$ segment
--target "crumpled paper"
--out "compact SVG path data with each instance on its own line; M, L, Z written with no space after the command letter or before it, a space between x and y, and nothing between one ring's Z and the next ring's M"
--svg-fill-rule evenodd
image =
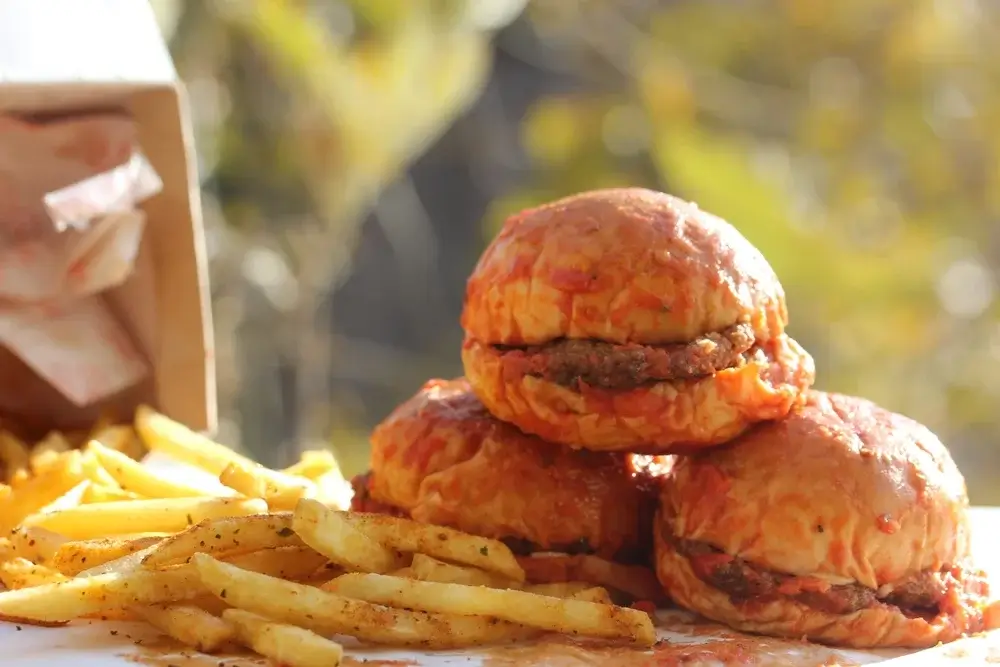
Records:
M135 206L162 189L161 180L138 148L136 125L127 115L115 113L95 113L35 122L0 115L0 342L78 407L93 404L139 382L148 372L147 363L99 293L122 283L133 270L145 224L145 214Z

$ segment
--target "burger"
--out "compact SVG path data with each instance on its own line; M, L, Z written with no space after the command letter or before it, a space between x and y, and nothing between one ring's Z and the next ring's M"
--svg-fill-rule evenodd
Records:
M353 509L393 514L503 541L519 556L533 553L590 554L624 563L650 563L652 523L658 489L655 483L666 468L663 456L656 467L648 457L634 461L624 455L570 450L545 443L491 416L464 380L431 380L380 424L372 433L371 471L353 481L355 491Z
M563 199L510 217L481 258L468 281L462 317L465 334L462 356L465 372L476 394L494 415L548 441L577 448L645 453L686 452L725 442L756 422L784 417L815 378L812 358L785 331L787 313L782 286L762 254L729 223L671 195L634 188L593 191Z
M945 446L926 427L865 400L841 395L809 392L805 402L785 419L756 426L730 444L677 461L662 488L654 538L657 575L669 596L683 607L743 631L857 647L926 647L983 629L988 590L983 574L971 565L966 484Z

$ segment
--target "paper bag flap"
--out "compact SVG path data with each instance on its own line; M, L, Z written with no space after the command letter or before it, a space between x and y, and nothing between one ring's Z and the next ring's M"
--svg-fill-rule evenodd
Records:
M41 380L16 356L0 348L0 377L18 386L16 405L5 404L1 409L13 417L44 428L85 426L110 406L125 416L140 402L150 402L172 417L198 430L214 430L216 402L206 259L193 142L184 96L148 3L135 0L7 0L0 4L0 112L42 114L117 108L129 112L138 127L139 144L164 184L161 192L140 205L148 220L133 275L123 284L103 294L153 369L150 379L98 405L78 408Z

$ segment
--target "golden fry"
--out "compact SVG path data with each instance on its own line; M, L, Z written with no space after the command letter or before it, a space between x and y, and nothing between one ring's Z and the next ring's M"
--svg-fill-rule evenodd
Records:
M59 431L51 431L43 440L39 441L31 451L29 457L30 470L35 474L39 474L58 461L60 454L69 452L72 448L71 444Z
M49 563L51 567L68 576L74 576L86 570L114 561L152 546L160 542L163 538L148 536L135 538L127 537L112 537L78 541L64 542L53 554Z
M132 609L135 614L164 634L200 652L211 653L217 651L236 637L233 625L196 606L190 605L155 605L146 607L136 607Z
M367 572L388 572L403 566L402 561L396 553L371 539L352 525L346 518L343 512L333 510L314 500L302 499L293 513L293 528L304 542L336 563L350 570L357 570Z
M303 546L289 546L266 549L230 556L220 556L221 560L246 570L294 581L302 581L310 578L328 563L327 558L310 548Z
M21 526L10 533L10 541L17 555L35 563L47 563L67 541L66 537L40 527L26 526Z
M414 554L412 562L410 566L411 578L432 582L461 584L471 586L487 586L493 588L521 588L520 584L505 577L488 572L472 567L454 565L440 561L424 554Z
M141 562L145 568L154 568L188 561L195 552L232 555L285 546L305 546L293 530L291 513L275 513L233 517L226 517L207 519L166 539Z
M27 479L14 488L10 494L0 500L0 535L8 532L15 526L19 525L25 517L38 511L68 491L84 479L79 451L68 452L60 463L38 475Z
M329 593L317 588L246 571L214 559L206 554L196 554L192 560L200 573L203 586L232 606L282 622L309 629L324 635L346 635L374 643L398 646L418 646L437 649L461 648L538 635L536 630L486 617L465 617L409 611L371 604Z
M291 625L276 623L265 618L240 609L231 609L223 612L223 619L233 625L241 642L263 656L288 667L337 667L343 658L343 649L341 645L310 631Z
M0 582L10 590L14 590L62 582L68 580L64 575L43 565L39 565L21 557L16 557L0 563Z
M331 451L325 450L309 450L301 453L299 461L283 470L284 474L315 480L332 470L339 470L339 466Z
M411 520L383 515L355 513L342 514L354 527L371 539L389 548L406 553L422 553L442 560L471 566L502 575L517 582L524 582L525 573L508 547L499 541L467 534L449 528L419 523Z
M141 460L146 452L141 440L131 426L123 425L114 425L99 429L94 429L89 440L100 442L103 446L123 454L137 461Z
M203 592L197 571L188 565L167 570L157 571L138 570L125 573L113 573L90 577L69 579L62 582L4 592L0 592L0 617L12 617L41 622L59 622L108 613L132 606L169 603L190 600Z
M249 462L249 460L231 449L193 431L146 406L141 406L136 410L135 421L136 431L151 451L157 451L181 462L188 463L217 476L222 473L229 464L235 462Z
M224 485L248 497L265 499L271 509L280 511L293 509L300 498L312 491L312 482L308 479L297 477L272 470L251 461L231 461L219 476L219 481Z
M126 534L134 531L136 526L155 532L178 532L204 519L264 513L267 509L266 504L258 499L224 498L176 498L164 499L123 501L86 505L47 514L35 514L25 519L24 524L43 527L73 539L91 539L106 536Z
M158 475L152 470L122 453L107 447L98 441L92 440L87 445L85 451L94 457L108 473L115 483L123 489L150 498L185 498L214 495L219 495L197 487L173 481Z
M486 616L519 623L547 631L612 639L624 639L643 646L651 646L655 641L655 631L649 615L637 610L571 599L564 599L515 590L505 590L410 580L378 574L348 573L324 585L324 589L350 598L394 607L465 616Z
M84 493L82 500L83 504L92 504L123 501L128 500L141 500L143 497L133 492L123 490L116 485L112 487L91 483Z
M82 504L87 494L92 483L89 479L84 479L65 493L39 510L39 513L48 513L78 506Z

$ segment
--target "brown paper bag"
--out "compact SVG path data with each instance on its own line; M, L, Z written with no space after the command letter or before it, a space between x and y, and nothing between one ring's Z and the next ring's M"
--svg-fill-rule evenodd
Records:
M148 4L131 0L10 0L0 4L0 417L42 429L83 427L110 408L126 419L138 402L148 402L195 429L212 430L216 416L206 264L192 142L183 94Z

